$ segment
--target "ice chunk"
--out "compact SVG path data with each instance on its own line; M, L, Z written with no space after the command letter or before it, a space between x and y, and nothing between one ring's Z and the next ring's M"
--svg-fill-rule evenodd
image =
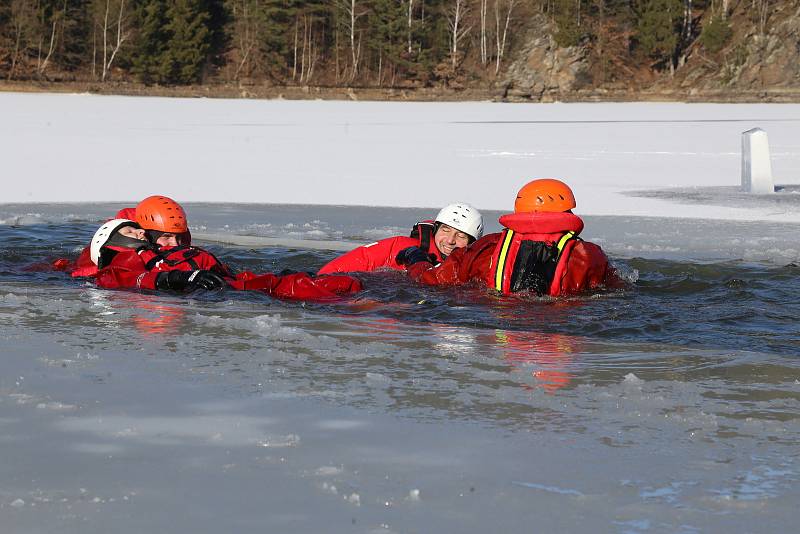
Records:
M742 153L741 182L743 191L756 194L769 194L774 193L774 186L771 167L768 139L766 132L758 127L742 133Z
M330 466L322 466L315 471L316 476L329 476L340 475L343 471L342 467Z
M643 384L644 381L636 376L634 373L628 373L624 378L624 383L632 385L638 385L636 386Z
M256 442L258 446L268 448L285 448L296 447L300 442L300 437L295 434L288 434L284 436L275 436L257 440Z

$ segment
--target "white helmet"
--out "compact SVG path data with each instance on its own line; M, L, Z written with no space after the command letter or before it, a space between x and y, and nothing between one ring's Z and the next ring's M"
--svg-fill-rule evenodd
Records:
M477 240L483 235L483 221L482 216L478 210L470 205L465 203L456 203L445 206L438 214L435 221L445 224L457 230L467 234Z
M132 225L138 227L137 223L128 219L113 219L103 224L95 233L91 241L90 248L90 258L95 265L99 265L100 253L101 249L120 227Z

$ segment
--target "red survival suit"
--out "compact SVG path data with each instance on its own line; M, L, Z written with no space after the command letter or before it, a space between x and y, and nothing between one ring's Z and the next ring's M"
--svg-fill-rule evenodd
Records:
M83 277L94 276L98 271L98 269L91 259L89 246L84 248L74 264L64 259L56 260L52 266L58 270L71 271L71 277ZM127 219L132 221L136 220L136 208L124 208L119 210L113 219Z
M196 247L178 246L180 247L163 247L157 250L145 249L137 251L132 250L119 252L113 259L110 265L96 272L95 277L97 285L104 288L121 288L156 289L156 279L161 272L176 270L191 271L199 269L213 271L222 276L231 287L238 290L259 290L278 298L308 300L323 300L336 298L341 295L355 292L362 289L361 283L356 279L346 276L327 276L314 278L305 273L295 273L284 275L267 274L257 275L250 272L243 272L235 275L211 253Z
M457 285L477 280L504 294L528 291L541 295L561 296L574 294L601 287L620 287L622 283L600 247L577 237L584 227L583 220L571 213L557 213L541 212L506 214L498 220L505 228L501 233L489 234L465 248L455 250L439 267L423 262L408 267L411 278L428 285Z
M157 251L146 249L138 252L131 250L118 253L109 265L100 271L90 258L90 247L84 248L75 263L62 259L56 260L52 266L58 270L71 271L72 277L95 277L97 285L104 288L124 288L155 289L156 279L159 272L174 270L212 270L221 275L232 288L239 290L259 290L278 298L306 300L324 300L359 291L363 288L359 280L345 276L329 276L313 278L306 273L295 273L284 275L265 274L257 275L250 272L243 272L235 275L211 253L195 247L180 246L171 248L162 248ZM122 208L113 218L136 220L135 208ZM168 249L168 254L161 256Z
M397 270L405 270L404 266L396 263L396 257L400 251L410 247L421 247L434 257L437 263L444 259L438 249L433 239L434 222L430 221L423 221L414 226L410 237L398 236L388 238L366 245L358 247L336 258L325 265L319 270L319 274L324 274L344 272L366 272L386 268Z

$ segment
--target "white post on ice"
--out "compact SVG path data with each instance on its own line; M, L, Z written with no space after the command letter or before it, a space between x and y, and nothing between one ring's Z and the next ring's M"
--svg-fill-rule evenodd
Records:
M774 187L771 166L767 133L758 127L742 133L742 150L741 183L743 191L755 194L769 194L774 193Z

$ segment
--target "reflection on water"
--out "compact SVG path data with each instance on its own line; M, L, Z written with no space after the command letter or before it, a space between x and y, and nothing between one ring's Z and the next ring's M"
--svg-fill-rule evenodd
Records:
M135 315L133 317L133 326L145 337L152 337L157 338L161 336L173 335L183 330L186 322L186 313L181 307L151 303L143 299L138 304Z
M536 381L547 393L553 393L559 389L569 386L573 378L570 370L576 355L582 352L580 338L561 334L535 334L495 330L494 335L496 344L501 350L504 359L513 365L529 371Z

